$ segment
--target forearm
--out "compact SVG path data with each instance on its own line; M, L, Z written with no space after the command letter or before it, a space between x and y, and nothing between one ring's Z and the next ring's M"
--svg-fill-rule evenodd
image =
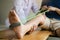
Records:
M60 15L60 9L58 8L57 7L55 11Z
M50 11L54 11L58 13L60 16L60 9L56 7L49 6L48 9Z

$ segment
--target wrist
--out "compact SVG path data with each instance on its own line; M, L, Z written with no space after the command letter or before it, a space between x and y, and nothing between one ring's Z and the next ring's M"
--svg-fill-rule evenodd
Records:
M58 11L59 9L60 8L56 8L55 11Z

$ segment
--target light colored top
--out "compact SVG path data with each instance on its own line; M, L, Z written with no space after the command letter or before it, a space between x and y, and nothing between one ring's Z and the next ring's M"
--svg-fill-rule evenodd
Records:
M37 13L38 9L39 9L37 5L35 0L14 0L14 4L13 5L18 16L23 24L25 24L27 22L27 18L29 15L30 10L33 9L31 10L35 13ZM9 24L6 20L6 24L8 25Z
M38 8L36 4L35 0L31 1L33 0L15 0L14 3L14 5L16 12L21 20L23 24L24 23L27 22L26 18L27 20L27 16L29 16L29 13L32 8L32 10L35 14L36 13L38 9Z

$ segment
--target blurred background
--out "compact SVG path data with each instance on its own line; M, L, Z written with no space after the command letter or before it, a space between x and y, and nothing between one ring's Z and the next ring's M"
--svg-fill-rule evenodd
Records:
M9 11L12 7L13 6L12 3L13 5L13 0L0 0L0 30L6 29L7 27L5 25L5 21L8 16Z
M13 5L12 6L13 0L0 0L0 24L6 24L4 23L8 15L9 11L12 7Z

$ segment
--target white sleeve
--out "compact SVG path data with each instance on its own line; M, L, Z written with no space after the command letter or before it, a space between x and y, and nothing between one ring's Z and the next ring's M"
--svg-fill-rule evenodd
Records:
M24 8L24 4L23 0L15 0L14 5L15 10L18 15L18 16L22 22L23 23L27 22L26 21L26 18L25 13L23 9Z
M33 0L32 7L33 12L36 13L39 11L39 8L36 2L36 0Z

